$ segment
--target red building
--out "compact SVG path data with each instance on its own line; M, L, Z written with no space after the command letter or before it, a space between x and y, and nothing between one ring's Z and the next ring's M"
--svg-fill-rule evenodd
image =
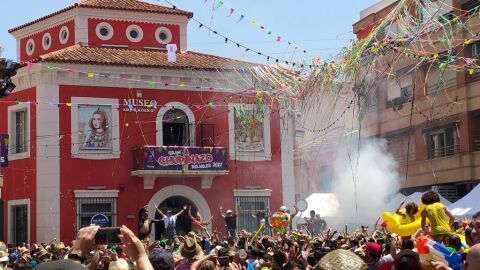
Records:
M219 216L219 208L233 209L236 204L240 205L239 226L254 230L256 225L250 214L277 208L283 204L290 206L294 203L291 120L274 105L251 104L255 99L254 82L248 68L252 64L221 57L187 51L187 25L193 13L132 0L84 0L72 6L10 30L17 41L18 57L25 65L13 79L17 87L11 95L0 102L0 134L9 134L9 166L2 169L4 181L1 197L4 208L4 238L8 242L47 242L56 237L65 242L72 240L78 229L89 224L94 214L106 214L112 226L125 225L136 230L139 209L148 204L153 219L155 205L176 211L186 203L206 217L214 216L212 227L223 231L224 223ZM178 49L175 62L168 62L166 44L174 44ZM188 231L190 224L185 215L177 223L177 232Z

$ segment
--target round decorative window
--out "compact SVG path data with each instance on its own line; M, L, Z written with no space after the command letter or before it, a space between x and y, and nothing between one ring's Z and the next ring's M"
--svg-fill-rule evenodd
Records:
M110 40L113 36L114 32L113 27L108 23L104 22L97 24L96 31L97 37L101 39L102 40Z
M161 44L167 44L171 42L172 38L172 34L170 30L168 28L164 27L160 27L156 30L155 35L155 37L158 43L159 42Z
M28 56L30 56L34 53L35 47L35 43L33 39L29 39L26 44L26 52Z
M143 36L143 32L142 28L136 25L131 25L127 27L126 32L127 39L132 42L138 42L142 40Z
M42 46L44 50L49 50L51 46L52 40L50 33L45 33L42 39Z
M59 39L61 44L63 44L67 43L67 42L69 38L69 31L67 26L63 26L60 30L59 35Z

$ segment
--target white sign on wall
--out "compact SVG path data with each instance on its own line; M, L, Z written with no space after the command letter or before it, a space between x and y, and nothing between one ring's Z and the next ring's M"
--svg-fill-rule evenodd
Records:
M145 113L154 112L156 109L158 104L156 100L140 99L135 99L131 98L133 99L123 99L123 111L126 112L138 112Z

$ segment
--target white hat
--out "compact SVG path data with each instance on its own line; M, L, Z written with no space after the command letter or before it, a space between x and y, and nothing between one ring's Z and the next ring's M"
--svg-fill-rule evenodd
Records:
M282 212L286 212L287 210L286 206L281 206L279 210Z
M227 210L226 213L232 213L232 210Z
M123 259L119 259L119 260L111 262L110 263L108 269L111 270L129 270L129 266L127 261Z

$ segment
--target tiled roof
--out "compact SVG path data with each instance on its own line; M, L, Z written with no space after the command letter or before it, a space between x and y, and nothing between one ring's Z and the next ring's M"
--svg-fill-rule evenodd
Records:
M76 45L40 56L35 62L83 64L117 66L142 67L148 67L170 69L189 69L204 70L227 69L247 67L255 66L255 64L227 58L189 51L177 53L177 61L174 63L169 63L167 59L167 51L145 50L138 50L119 48L87 47L76 44Z
M11 29L7 32L11 33L33 24L47 19L54 16L75 8L80 7L86 8L107 9L115 10L132 11L152 13L166 14L187 16L189 18L193 17L193 13L191 12L161 6L140 1L136 0L81 0L80 2L48 15L27 23Z

